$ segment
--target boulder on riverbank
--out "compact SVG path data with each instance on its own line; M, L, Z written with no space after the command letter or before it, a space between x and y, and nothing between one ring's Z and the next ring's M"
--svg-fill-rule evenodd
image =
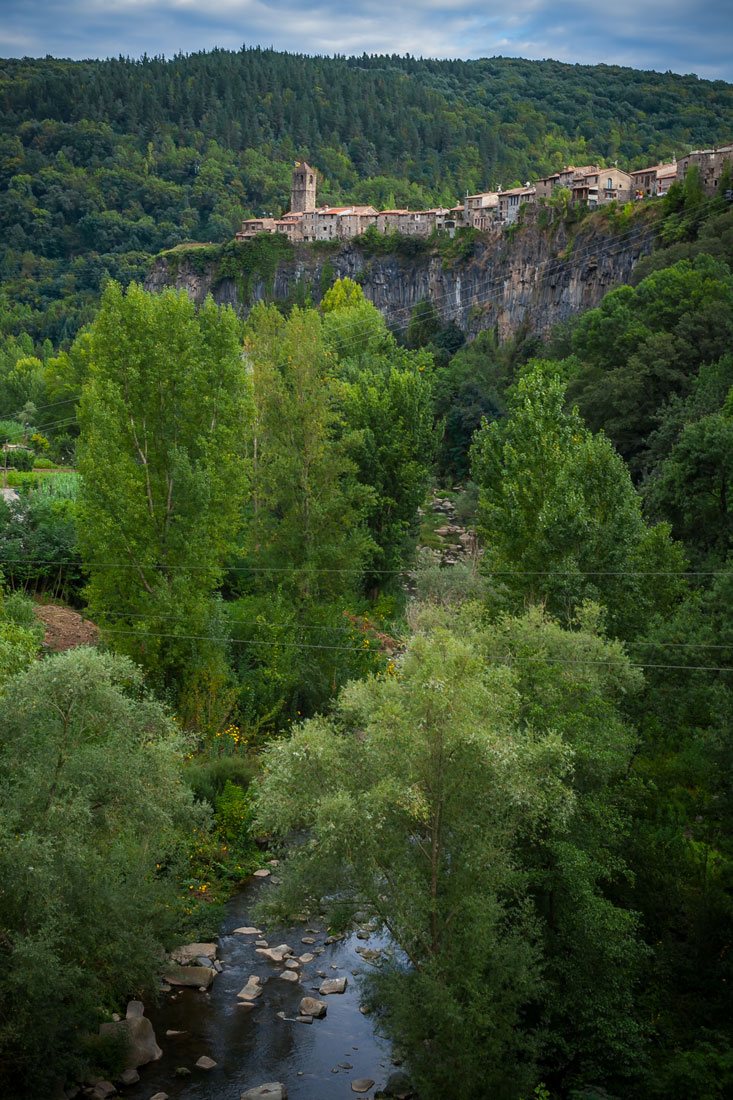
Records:
M134 1069L159 1059L163 1053L157 1042L151 1021L142 1015L142 1002L132 1001L128 1006L127 1019L101 1024L99 1030L100 1036L124 1036L126 1047L125 1069Z
M179 946L172 951L170 957L173 962L185 966L197 963L199 959L203 959L209 962L213 962L217 954L217 945L214 943L191 943Z
M164 980L171 985L195 988L209 988L217 972L213 967L194 965L182 965L171 963L165 969L162 976Z

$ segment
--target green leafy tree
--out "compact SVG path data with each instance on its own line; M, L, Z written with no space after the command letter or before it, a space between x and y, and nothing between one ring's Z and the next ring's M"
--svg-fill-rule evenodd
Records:
M294 309L287 321L274 306L257 306L248 321L244 346L253 381L256 413L251 444L252 493L244 519L243 547L231 582L241 597L231 615L239 645L235 651L244 709L253 722L281 720L319 708L346 678L362 666L362 637L345 614L354 614L365 566L373 547L365 519L374 493L358 481L357 469L344 439L334 401L334 358L324 342L321 317L316 310Z
M197 311L185 293L148 294L135 284L125 294L117 284L109 284L93 329L89 372L80 403L79 469L83 478L78 510L80 544L90 572L88 595L91 611L116 648L133 655L164 683L178 685L212 647L206 643L212 595L220 581L224 559L237 539L238 520L247 483L246 446L251 424L251 397L239 344L239 324L232 311L207 302Z
M611 896L629 875L623 855L629 832L627 776L637 741L623 714L624 698L639 691L641 680L618 643L608 643L598 632L598 612L588 608L576 630L567 631L536 613L486 626L472 608L450 615L429 607L413 617L417 630L395 672L345 687L330 718L315 718L267 749L256 801L258 826L286 836L295 827L308 829L309 841L293 850L284 866L282 887L267 911L325 910L344 919L352 910L368 910L390 935L397 952L373 981L374 1001L383 1009L383 1025L406 1053L421 1097L449 1096L458 1079L466 1097L521 1097L537 1080L536 1058L565 1086L620 1082L639 1073L641 1035L633 998L642 958L636 917Z
M465 1096L515 1096L533 1081L534 1036L519 1027L523 1011L539 995L540 977L537 933L512 853L520 831L554 827L570 810L562 780L570 761L557 737L521 733L510 669L486 665L472 640L459 639L443 626L415 636L396 674L349 685L339 697L333 717L313 719L266 750L264 776L258 792L258 827L286 835L295 825L308 828L311 840L288 859L280 899L284 907L329 904L368 909L390 934L399 953L378 987L388 1029L406 1051L422 1097L448 1096L458 1078Z
M30 665L36 655L42 640L43 632L32 612L32 605L19 594L6 595L3 589L3 577L0 573L0 696L7 681ZM0 521L4 506L0 500Z
M35 664L6 684L0 716L0 914L2 973L0 977L0 1082L4 1095L32 1098L48 1093L52 1082L83 1071L82 1047L101 1017L132 992L151 990L160 946L179 918L170 871L183 847L184 829L204 824L182 779L179 766L181 744L175 727L163 708L143 690L140 671L129 659L79 648Z
M273 579L298 600L328 599L356 589L370 542L364 520L369 491L357 483L355 467L337 430L338 423L332 400L334 360L324 342L321 319L316 311L295 309L286 321L275 307L260 306L253 311L247 327L245 346L252 373L256 414L253 445L253 515L248 540L258 566L269 572L267 586L273 586Z
M412 551L417 531L417 513L425 494L437 443L432 397L433 370L431 357L425 352L410 352L398 346L377 309L365 300L361 289L349 280L338 280L334 286L323 326L325 341L337 358L335 401L341 420L344 440L356 465L358 481L372 494L366 523L374 546L365 570L364 587L373 596L386 588L397 588L395 578Z
M486 546L485 569L508 594L511 605L543 601L551 612L569 623L583 600L596 599L607 608L611 633L627 637L636 634L654 613L666 613L680 592L679 573L685 569L682 550L670 541L668 526L647 527L642 517L640 500L622 460L604 435L594 436L584 425L576 409L565 411L565 384L557 364L534 361L522 374L511 396L508 419L482 426L473 445L473 476L480 488L478 528Z

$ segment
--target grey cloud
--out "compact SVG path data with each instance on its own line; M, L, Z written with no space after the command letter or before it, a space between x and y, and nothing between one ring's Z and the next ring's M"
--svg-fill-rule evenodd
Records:
M25 0L4 0L0 39L0 53L6 56L41 55L84 57L172 53L222 46L236 49L244 42L309 53L395 52L438 57L519 56L589 63L599 62L733 79L733 55L730 49L730 19L725 6L707 0L619 0L608 9L573 0L517 0L503 8L489 8L484 0L404 0L398 5L385 0L363 0L349 8L340 0L322 0L317 4L301 7L292 0L167 0Z

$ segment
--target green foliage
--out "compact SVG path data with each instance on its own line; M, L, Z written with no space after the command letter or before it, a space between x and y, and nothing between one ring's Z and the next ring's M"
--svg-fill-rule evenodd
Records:
M217 612L210 599L221 577L224 558L234 544L247 476L245 456L247 426L251 419L250 392L238 342L239 324L231 309L218 309L209 299L198 312L184 292L151 295L134 285L125 294L113 283L108 288L92 332L91 372L83 390L80 412L79 468L83 478L79 503L79 539L90 574L88 597L92 613L117 649L131 653L164 684L185 686L185 668L204 676L207 662L217 663L221 647L215 640Z
M540 600L566 623L571 621L583 600L599 600L608 610L610 631L620 637L633 637L656 614L668 612L681 590L674 575L684 569L684 553L670 540L668 526L647 527L641 515L641 501L620 458L604 435L591 435L575 410L565 411L565 384L557 363L535 361L523 372L512 394L508 419L482 426L473 445L473 475L480 488L479 531L485 543L484 569L514 607Z
M2 938L2 1012L0 1016L0 1079L3 1094L33 1098L47 1091L52 1080L80 1071L80 1044L99 1021L100 1013L134 991L151 989L161 940L169 940L178 919L171 870L181 850L184 830L201 819L180 777L178 735L163 708L143 691L139 670L127 659L80 648L36 664L6 684L0 719L0 872L4 886L0 899Z
M8 466L22 472L32 470L34 466L34 454L32 450L20 447L17 449L9 451L7 456Z
M257 798L258 826L285 836L293 828L307 828L310 840L292 851L283 870L283 885L265 907L271 914L336 905L368 910L390 934L398 951L373 981L373 999L382 1009L384 1026L405 1052L421 1097L447 1096L458 1078L467 1097L513 1096L537 1082L536 1059L544 1054L569 1080L602 1074L611 1079L637 1067L639 1030L633 1011L633 986L640 959L635 918L607 897L607 884L626 875L622 854L628 828L622 789L635 743L619 706L641 683L621 650L594 633L590 611L580 632L567 632L536 614L484 628L471 612L449 622L443 612L424 611L399 666L384 676L349 685L338 698L333 717L312 719L266 749Z
M635 472L643 473L646 469L645 441L657 426L664 403L687 396L700 366L714 363L728 351L733 337L733 278L727 266L703 254L649 274L636 289L621 287L607 294L599 308L583 314L573 329L572 346L577 363L572 364L573 377L569 392L593 430L603 427L624 458L630 461Z
M66 599L78 597L83 578L82 565L77 542L75 497L78 483L75 475L57 475L52 479L32 485L16 502L0 503L0 565L10 586L46 591Z
M506 392L521 364L537 351L539 344L536 338L520 334L500 344L493 330L485 330L453 356L448 364L435 375L435 414L444 424L442 444L438 457L438 472L447 482L464 481L469 475L469 453L473 435L485 417L489 422L506 415Z
M2 574L0 574L0 696L8 680L29 666L37 654L44 634L34 615L30 602L17 594L5 595L3 591Z

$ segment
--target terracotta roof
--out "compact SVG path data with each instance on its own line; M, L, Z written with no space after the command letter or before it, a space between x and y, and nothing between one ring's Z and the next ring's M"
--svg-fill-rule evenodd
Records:
M672 172L676 173L676 163L667 163L663 164L658 164L637 170L630 173L631 176L636 176L653 172L659 174L663 172Z
M395 215L406 214L410 212L409 210L405 209L388 209L386 210L379 211L379 214L384 215Z

